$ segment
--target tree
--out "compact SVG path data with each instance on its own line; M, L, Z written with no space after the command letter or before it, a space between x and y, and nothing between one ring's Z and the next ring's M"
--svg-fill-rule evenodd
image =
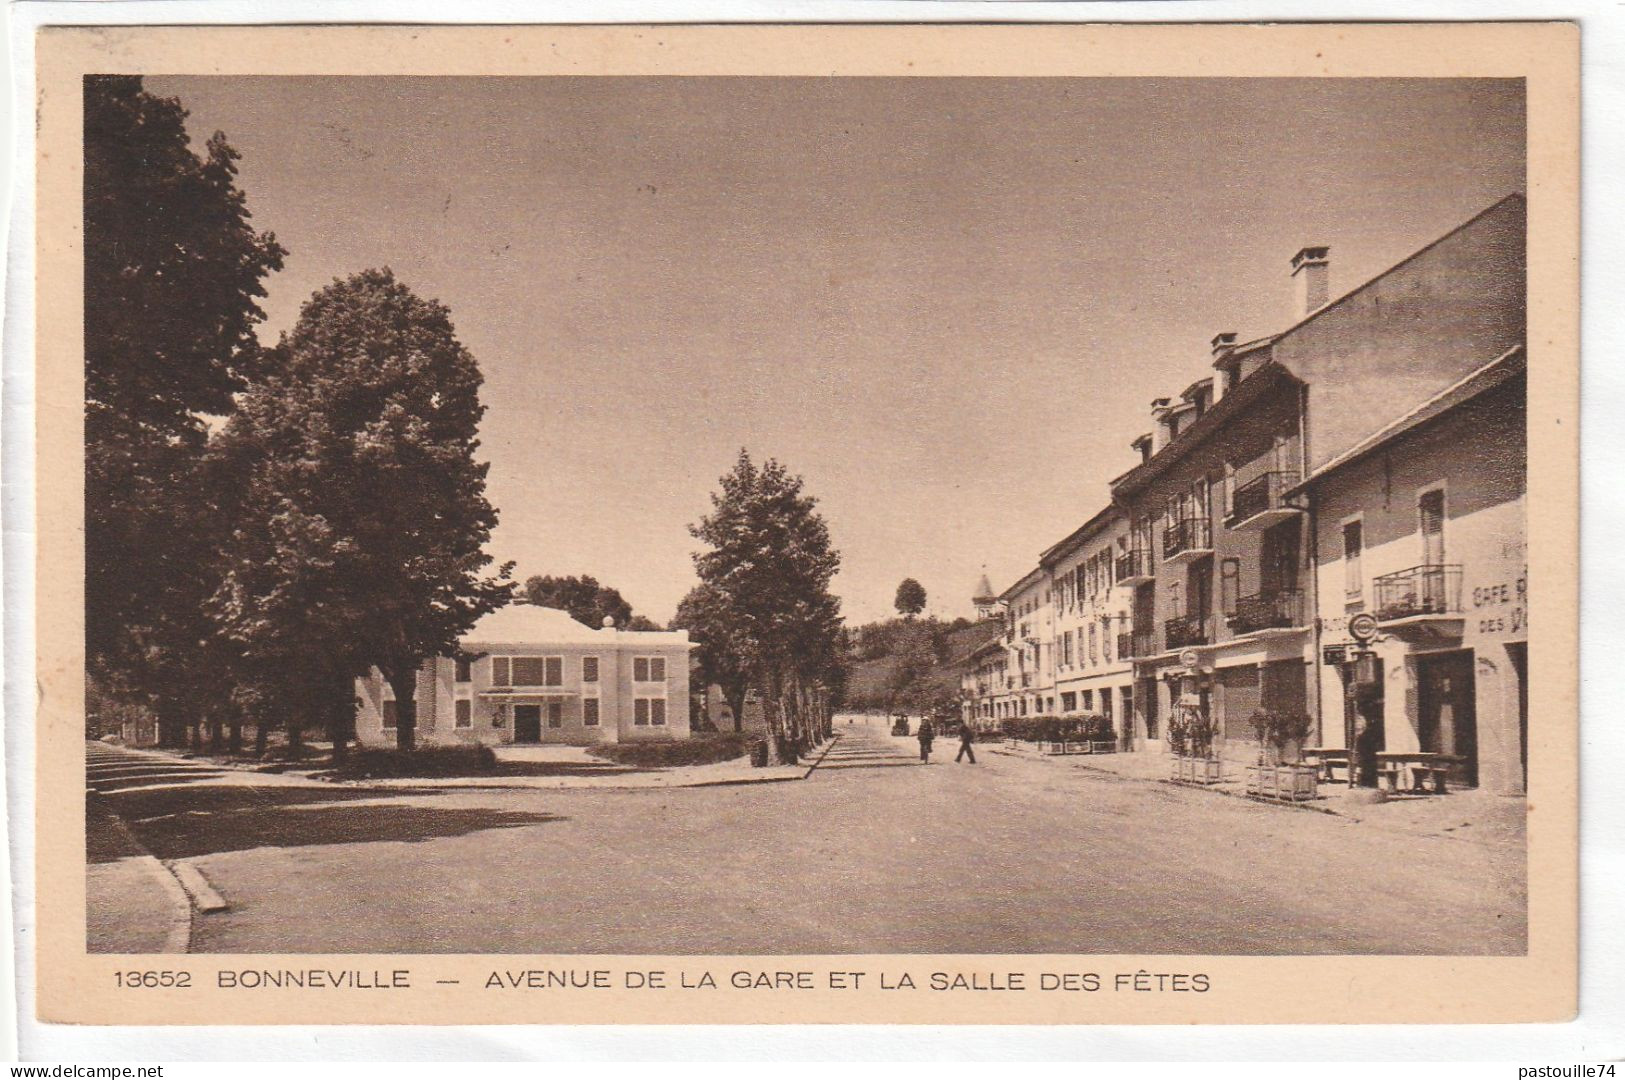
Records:
M753 675L751 643L739 634L739 619L730 607L727 596L718 588L703 583L693 587L680 603L671 625L673 629L687 629L697 645L695 656L704 686L717 685L731 711L736 733L742 730L746 695L752 686Z
M286 702L325 722L341 743L354 703L350 679L378 667L397 697L397 745L410 750L415 744L417 674L424 659L455 652L458 637L481 616L512 600L509 565L490 576L481 573L493 560L483 552L498 516L485 497L486 464L476 461L480 374L474 359L457 339L445 306L416 296L387 269L364 271L316 292L278 348L274 371L244 398L222 441L250 462L244 517L221 598L224 621L259 669L305 663L312 697Z
M236 177L237 154L218 131L200 156L192 151L180 102L148 94L137 76L91 76L84 81L84 267L86 507L86 644L89 666L127 693L151 700L167 696L166 725L172 735L176 705L165 679L197 669L184 652L198 641L197 615L211 587L206 543L216 525L197 516L209 509L194 489L209 429L204 417L226 415L263 363L253 329L262 319L263 279L281 267L285 252L270 233L256 233Z
M920 614L926 606L926 591L918 581L912 578L906 578L898 585L893 606L904 616L915 616Z
M591 575L576 577L531 576L524 584L524 597L532 604L564 610L573 618L595 629L601 627L606 616L612 618L617 627L627 628L633 617L632 607L616 589L602 585Z
M709 549L693 556L702 585L713 587L727 602L742 659L766 696L775 756L786 750L793 759L812 739L828 731L830 686L842 661L839 601L828 590L841 558L831 545L827 525L816 511L816 500L803 492L803 482L771 458L759 468L742 449L733 469L721 478L721 492L711 494L713 512L690 529Z

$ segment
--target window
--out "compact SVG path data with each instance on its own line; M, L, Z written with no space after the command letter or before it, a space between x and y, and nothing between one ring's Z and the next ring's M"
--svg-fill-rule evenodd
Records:
M634 724L638 726L664 726L666 722L666 701L662 698L637 698L634 702Z
M599 683L599 658L595 656L583 656L582 661L582 673L581 678L583 683Z
M1088 641L1089 659L1091 666L1097 661L1097 654L1096 627L1091 623L1088 633Z
M456 728L467 728L472 726L472 702L468 699L460 699L455 702L455 718L454 723Z
M562 727L563 719L563 703L554 701L547 704L547 726L550 728L558 728Z
M382 727L386 729L397 728L397 703L393 698L383 701L381 705Z
M455 682L460 683L467 683L471 681L471 659L464 657L459 657L455 659Z
M1094 691L1085 689L1082 693L1082 707L1085 712L1093 712L1093 707Z
M1112 658L1112 642L1110 632L1110 619L1105 617L1102 621L1100 635L1102 660L1109 663Z
M634 662L633 681L641 683L662 683L666 681L666 662L664 657L635 657Z
M1443 489L1435 489L1420 494L1418 502L1419 522L1423 545L1423 565L1430 566L1444 565L1444 495Z
M493 686L561 686L563 682L562 673L562 657L497 657L493 658Z
M598 698L594 697L583 698L582 706L583 716L583 725L587 727L595 727L600 725L600 703Z
M1235 558L1225 558L1220 564L1220 597L1221 611L1227 615L1236 613L1239 599L1239 582L1240 560Z
M1077 699L1076 693L1072 692L1064 692L1061 694L1062 708L1064 712L1071 712L1075 710Z
M1347 599L1360 599L1363 594L1362 554L1363 550L1363 523L1358 520L1343 524L1343 553L1345 577L1345 594Z
M1110 690L1101 690L1100 697L1101 714L1109 720L1112 716L1113 710L1113 702L1112 695Z

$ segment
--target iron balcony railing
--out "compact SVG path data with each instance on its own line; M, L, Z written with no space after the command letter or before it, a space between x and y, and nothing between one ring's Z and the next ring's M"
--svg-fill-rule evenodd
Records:
M1169 650L1183 649L1190 646L1208 644L1211 640L1210 619L1204 616L1187 615L1166 620L1164 630L1166 646Z
M1236 488L1232 495L1230 512L1226 519L1226 525L1232 528L1249 519L1269 511L1287 508L1282 495L1298 483L1299 475L1296 470L1267 472Z
M1295 590L1272 590L1241 598L1237 601L1235 611L1226 619L1230 628L1235 634L1247 634L1266 629L1304 626L1304 592Z
M1423 565L1377 577L1373 580L1377 618L1382 621L1394 620L1422 615L1461 613L1461 565Z
M1125 552L1116 558L1115 579L1120 582L1127 580L1148 578L1154 576L1151 551L1140 549Z
M1193 517L1174 522L1165 528L1164 535L1163 554L1165 559L1189 552L1210 550L1211 546L1211 530L1209 520L1205 517Z

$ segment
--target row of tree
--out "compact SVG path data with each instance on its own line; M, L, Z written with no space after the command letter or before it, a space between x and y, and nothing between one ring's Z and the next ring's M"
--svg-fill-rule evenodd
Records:
M200 158L190 147L181 103L149 94L136 76L88 78L85 95L86 405L86 646L94 700L138 704L156 714L163 742L227 730L235 748L244 725L284 728L295 745L308 727L324 728L340 753L353 732L353 679L377 666L396 692L400 746L414 745L416 677L423 659L453 651L459 634L514 595L508 566L491 571L484 548L498 517L485 496L486 465L476 459L481 374L440 303L416 296L386 269L365 270L316 292L274 348L256 340L265 281L287 254L272 234L256 232L237 180L237 154L217 132Z

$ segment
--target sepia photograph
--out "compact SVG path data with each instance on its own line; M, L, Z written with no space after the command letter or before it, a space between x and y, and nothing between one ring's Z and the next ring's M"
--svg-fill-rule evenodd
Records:
M438 979L442 988L590 990L606 957L735 958L707 974L741 991L801 986L773 957L958 957L902 974L939 990L1126 990L1119 969L1195 999L1215 986L1199 958L1531 958L1531 761L1562 769L1572 687L1572 627L1531 619L1531 448L1530 368L1566 379L1573 357L1531 341L1531 100L1524 76L555 74L195 73L134 65L86 68L77 78L82 379L82 728L59 736L83 756L83 951L164 990L191 986L177 960L210 956L209 990L404 989L403 970L344 957L555 957L565 962ZM1568 499L1573 460L1554 471L1548 498ZM1012 979L1017 958L1070 958ZM1163 958L1113 969L1089 958Z

